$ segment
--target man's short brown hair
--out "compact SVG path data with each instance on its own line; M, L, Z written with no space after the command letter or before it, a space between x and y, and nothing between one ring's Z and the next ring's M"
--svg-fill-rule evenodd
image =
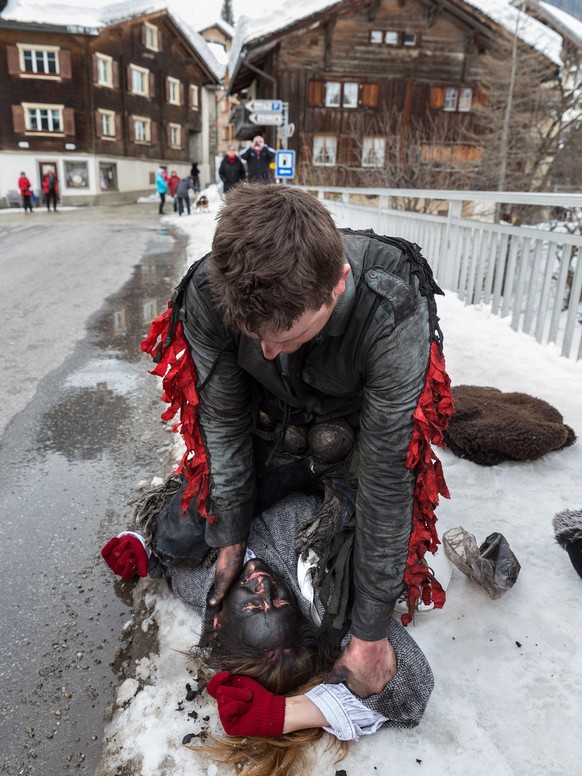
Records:
M227 324L237 330L258 335L288 330L305 311L318 309L331 301L331 292L340 279L345 259L341 238L329 212L321 202L308 192L282 185L258 183L249 183L232 188L220 215L212 247L210 280Z

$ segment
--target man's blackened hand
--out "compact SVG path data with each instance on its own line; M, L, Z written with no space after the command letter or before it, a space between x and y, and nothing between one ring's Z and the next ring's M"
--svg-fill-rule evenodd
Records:
M326 681L332 684L344 682L352 693L361 698L365 698L382 691L386 685L397 672L397 662L394 650L387 638L371 642L364 641L356 637L353 637L340 657L335 663L327 677Z
M221 603L224 597L235 580L242 570L246 545L245 541L240 543L220 548L218 558L216 562L214 587L208 602L209 606L214 607Z

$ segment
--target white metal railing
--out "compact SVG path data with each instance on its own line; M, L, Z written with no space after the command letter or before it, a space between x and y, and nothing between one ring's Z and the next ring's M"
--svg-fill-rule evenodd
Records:
M430 262L437 281L445 289L453 291L467 304L489 304L493 313L503 317L511 315L511 328L534 336L541 344L556 343L563 356L582 360L582 236L531 226L515 226L493 218L500 205L531 205L542 207L582 208L582 195L574 194L378 189L348 189L329 187L307 186L303 188L317 194L331 211L338 226L359 229L371 228L377 233L402 237L418 244ZM396 209L393 199L414 200L430 212Z

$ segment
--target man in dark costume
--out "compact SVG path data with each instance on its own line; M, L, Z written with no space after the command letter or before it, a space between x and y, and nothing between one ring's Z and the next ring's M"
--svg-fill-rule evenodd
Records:
M142 346L158 363L153 373L162 376L167 420L180 411L179 428L188 447L178 470L189 480L181 502L187 517L158 524L157 550L168 562L199 561L211 546L219 550L210 605L218 605L241 570L249 527L256 512L290 492L311 487L325 497L317 518L303 526L298 539L302 553L314 550L320 558L320 577L331 576L336 595L329 601L324 627L346 632L345 612L350 610L352 638L331 672L330 681L343 681L361 698L381 690L388 675L388 626L396 600L405 592L410 611L402 620L409 623L418 599L442 607L445 593L422 558L438 546L434 510L441 495L449 496L431 442L440 443L452 406L434 295L440 292L418 247L404 240L337 229L323 204L306 192L284 186L253 184L233 188L220 215L211 253L192 267L179 285L166 312L156 320ZM350 589L355 590L353 603L344 599Z

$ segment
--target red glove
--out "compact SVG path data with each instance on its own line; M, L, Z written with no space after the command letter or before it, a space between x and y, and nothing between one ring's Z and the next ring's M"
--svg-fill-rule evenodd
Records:
M102 556L112 571L116 574L121 576L125 580L130 580L137 574L143 577L147 576L148 568L148 557L146 549L136 536L126 534L112 538L101 550Z
M233 675L224 670L212 678L207 687L208 692L217 700L220 719L226 734L236 736L263 736L276 737L282 735L285 716L285 697L274 695L253 679L243 676Z

